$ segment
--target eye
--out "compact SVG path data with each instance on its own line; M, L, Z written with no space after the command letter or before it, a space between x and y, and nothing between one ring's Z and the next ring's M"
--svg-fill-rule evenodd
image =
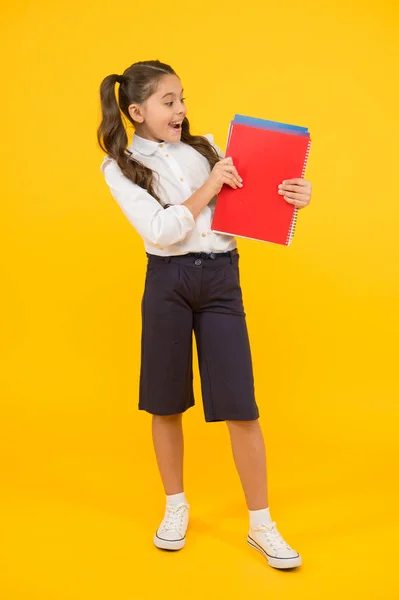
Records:
M173 104L173 101L171 101L166 103L165 104L165 105L170 106L174 105ZM182 98L181 101L183 104L184 102L186 99L187 98Z

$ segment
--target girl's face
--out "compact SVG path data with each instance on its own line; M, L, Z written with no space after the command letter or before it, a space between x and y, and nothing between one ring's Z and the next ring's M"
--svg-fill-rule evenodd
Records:
M159 82L156 92L152 95L141 105L135 104L129 105L129 112L135 123L135 132L141 137L154 141L159 142L163 141L173 143L179 142L181 138L181 124L186 115L187 111L184 101L181 83L177 75L165 75Z

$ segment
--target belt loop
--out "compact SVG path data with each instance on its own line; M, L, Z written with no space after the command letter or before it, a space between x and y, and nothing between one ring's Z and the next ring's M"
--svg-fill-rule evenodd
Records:
M230 263L233 264L233 251L230 251L229 253Z
M165 258L165 262L168 263L172 262L171 261L171 256L166 256Z

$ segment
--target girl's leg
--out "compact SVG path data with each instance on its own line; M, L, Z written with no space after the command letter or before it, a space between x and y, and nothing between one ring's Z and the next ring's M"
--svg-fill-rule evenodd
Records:
M166 505L164 517L154 537L154 543L158 548L168 550L179 550L184 548L189 517L189 507L183 489L183 453L184 449L182 423L182 413L170 416L161 416L153 415L152 427L154 447L159 469L166 495Z
M163 416L153 415L152 424L152 433L155 452L157 461L165 492L169 496L183 492L183 459L184 447L182 423L182 413L170 416Z
M263 437L258 419L250 421L227 421L231 439L234 459L242 484L250 516L250 528L247 539L250 546L260 552L271 566L280 569L286 569L300 566L302 562L300 555L283 539L276 527L276 523L272 521L268 506L266 464L266 455Z
M253 420L249 421L226 421L229 430L234 460L241 481L247 504L248 510L252 511L264 509L268 507L267 475L266 468L266 456L264 440L260 425L259 420Z

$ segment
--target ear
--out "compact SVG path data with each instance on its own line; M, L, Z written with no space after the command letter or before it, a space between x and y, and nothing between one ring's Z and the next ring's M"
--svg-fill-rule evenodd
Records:
M138 123L142 123L144 120L144 118L141 112L139 105L135 104L131 104L128 108L129 113L132 119Z

